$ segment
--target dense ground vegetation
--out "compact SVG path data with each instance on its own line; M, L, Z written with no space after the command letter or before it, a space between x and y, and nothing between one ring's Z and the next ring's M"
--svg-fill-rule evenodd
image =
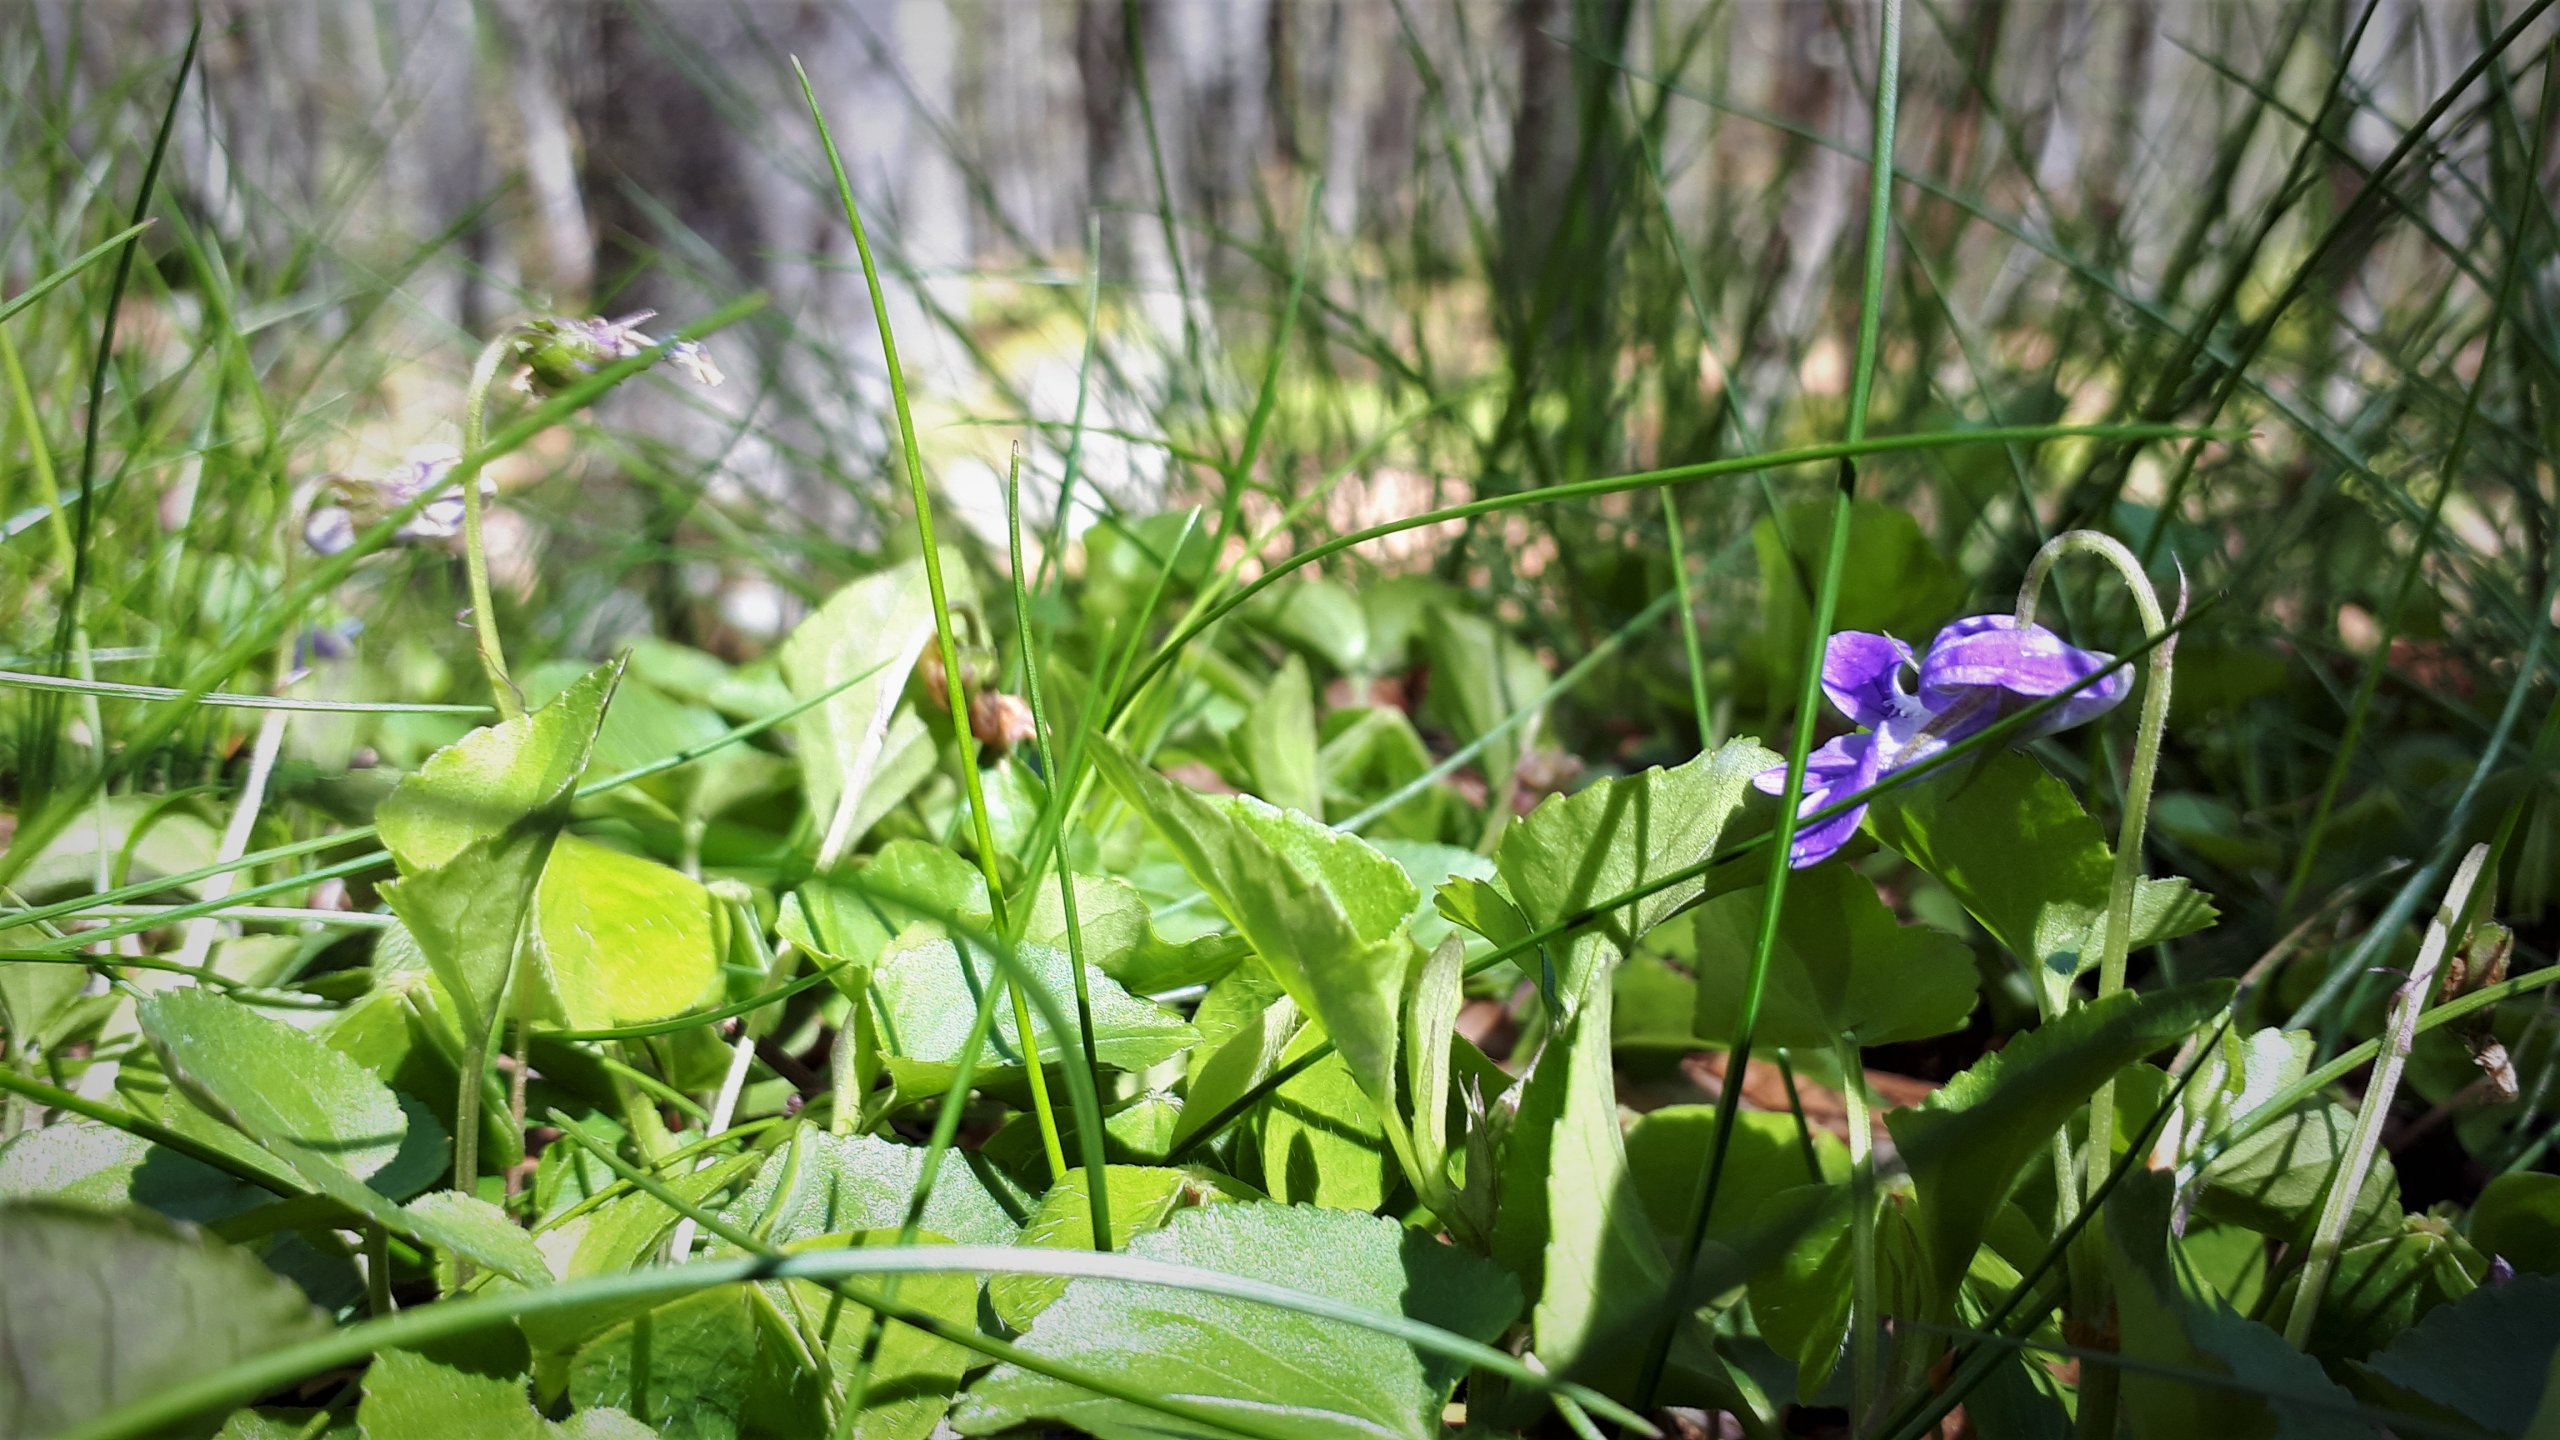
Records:
M2560 1180L2552 1179L2560 547L2560 110L2549 4L2488 8L2434 92L2385 101L2359 79L2375 9L2177 11L2210 144L2198 174L2098 175L2057 196L1975 49L1986 17L1888 1L1857 38L1866 132L1816 134L1684 82L1715 11L1647 13L1657 70L1586 64L1570 203L1524 248L1517 216L1467 215L1468 248L1395 251L1328 240L1309 173L1280 167L1260 234L1195 225L1160 195L1175 306L1092 265L1068 285L990 275L973 314L899 303L813 86L800 141L852 234L880 327L842 371L880 377L867 448L762 388L808 341L759 294L657 318L528 309L467 336L423 331L401 299L444 236L393 264L334 252L325 225L271 254L170 198L168 138L200 55L139 56L112 92L34 88L0 120L0 652L0 1435L109 1437L1149 1434L2545 1435L2560 1432ZM1813 296L1784 296L1788 177L1826 163L1855 171L1856 220ZM1684 216L1666 116L1712 108L1716 213ZM1018 362L1045 345L1074 367L1055 415ZM1484 163L1454 108L1428 126L1438 164ZM972 365L902 366L900 314ZM725 480L749 447L798 476L787 494ZM1088 475L1104 453L1155 489Z

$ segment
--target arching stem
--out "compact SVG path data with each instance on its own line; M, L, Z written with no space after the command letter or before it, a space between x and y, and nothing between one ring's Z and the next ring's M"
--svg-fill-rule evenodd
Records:
M524 712L521 696L509 679L493 605L483 533L483 504L480 482L476 474L463 484L465 556L476 648L502 721L516 718ZM489 341L476 359L465 398L462 450L466 456L477 456L485 443L486 410L497 376L513 348L513 331Z
M2043 584L2056 562L2065 554L2091 554L2115 567L2136 604L2148 638L2159 639L2145 665L2146 683L2140 724L2118 837L2098 972L2097 997L2101 1000L2124 989L2136 891L2142 868L2142 849L2161 744L2170 707L2172 664L2176 640L2155 589L2134 552L2110 536L2079 529L2055 536L2037 552L2022 582L2016 617L2021 627L2032 623ZM2088 1242L2076 1249L2070 1271L2073 1318L2087 1331L2082 1343L2110 1343L2112 1301L2094 1244L2100 1232L2094 1227L2084 1232ZM2100 1085L2090 1102L2081 1191L2093 1204L2111 1169L2115 1119L2113 1083ZM2099 1364L2082 1370L2094 1382L2084 1387L2079 1406L2079 1433L2085 1437L2112 1437L2116 1423L2115 1368Z

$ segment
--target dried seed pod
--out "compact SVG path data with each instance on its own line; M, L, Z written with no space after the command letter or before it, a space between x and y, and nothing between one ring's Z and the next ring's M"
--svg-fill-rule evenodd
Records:
M968 705L972 732L979 744L998 758L1010 754L1016 747L1036 740L1036 729L1031 709L1021 697L993 690L983 690L970 694Z

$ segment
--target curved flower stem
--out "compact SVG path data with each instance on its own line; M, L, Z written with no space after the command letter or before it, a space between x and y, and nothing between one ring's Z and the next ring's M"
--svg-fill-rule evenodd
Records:
M2141 561L2122 543L2097 531L2075 530L2055 536L2037 552L2022 582L2016 617L2021 626L2032 623L2045 579L2063 554L2093 554L2114 566L2133 597L2149 639L2159 641L2145 664L2147 681L2140 724L2117 842L2098 973L2097 998L2103 999L2124 989L2136 890L2142 867L2142 848L2160 750L2170 706L2175 637ZM2109 1179L2115 1124L2113 1081L2099 1087L2090 1100L2081 1192L2093 1203ZM2103 1271L2093 1250L2084 1249L2071 1269L2072 1312L2099 1339L2112 1332ZM2113 1366L2083 1367L2096 1383L2084 1389L2079 1410L2079 1433L2084 1436L2112 1437L2117 1422Z
M1878 1397L1878 1296L1876 1242L1877 1219L1872 1125L1861 1048L1854 1035L1841 1035L1835 1043L1835 1060L1840 1069L1851 1170L1852 1303L1848 1339L1852 1368L1850 1435L1864 1437Z
M524 710L521 696L510 681L495 616L483 535L483 505L479 480L475 474L463 481L465 553L473 625L478 653L502 721L517 718ZM485 444L485 413L497 375L513 346L511 331L488 342L475 361L465 400L462 448L464 455L478 455Z

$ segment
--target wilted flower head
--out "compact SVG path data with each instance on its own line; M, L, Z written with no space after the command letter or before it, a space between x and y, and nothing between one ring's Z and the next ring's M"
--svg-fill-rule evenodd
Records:
M333 476L323 483L323 493L336 502L313 507L303 529L306 542L317 553L333 556L351 546L361 530L427 494L440 491L399 527L393 538L400 544L430 544L443 542L461 533L466 513L463 491L447 479L462 459L459 451L449 445L414 447L391 469L372 481ZM478 480L483 499L496 495L495 483L484 474Z
M1821 679L1832 705L1867 730L1831 740L1808 757L1801 815L1809 815L1875 784L1883 775L1971 736L2033 702L2059 694L2115 662L2113 655L2073 647L2038 624L2021 625L2008 615L1980 615L1953 622L1940 631L1923 657L1889 635L1840 631L1827 641ZM2132 688L2129 672L2116 671L2068 696L2028 725L2018 739L2048 735L2092 720L2121 702ZM1796 832L1789 862L1799 868L1827 859L1852 837L1867 808L1861 804ZM1756 775L1754 785L1769 794L1783 794L1786 769L1782 764Z
M548 316L519 326L512 347L519 366L512 383L521 393L553 395L612 363L641 355L659 343L637 328L657 313L643 310L617 319ZM671 347L666 358L696 383L716 388L725 379L700 343L685 340Z

